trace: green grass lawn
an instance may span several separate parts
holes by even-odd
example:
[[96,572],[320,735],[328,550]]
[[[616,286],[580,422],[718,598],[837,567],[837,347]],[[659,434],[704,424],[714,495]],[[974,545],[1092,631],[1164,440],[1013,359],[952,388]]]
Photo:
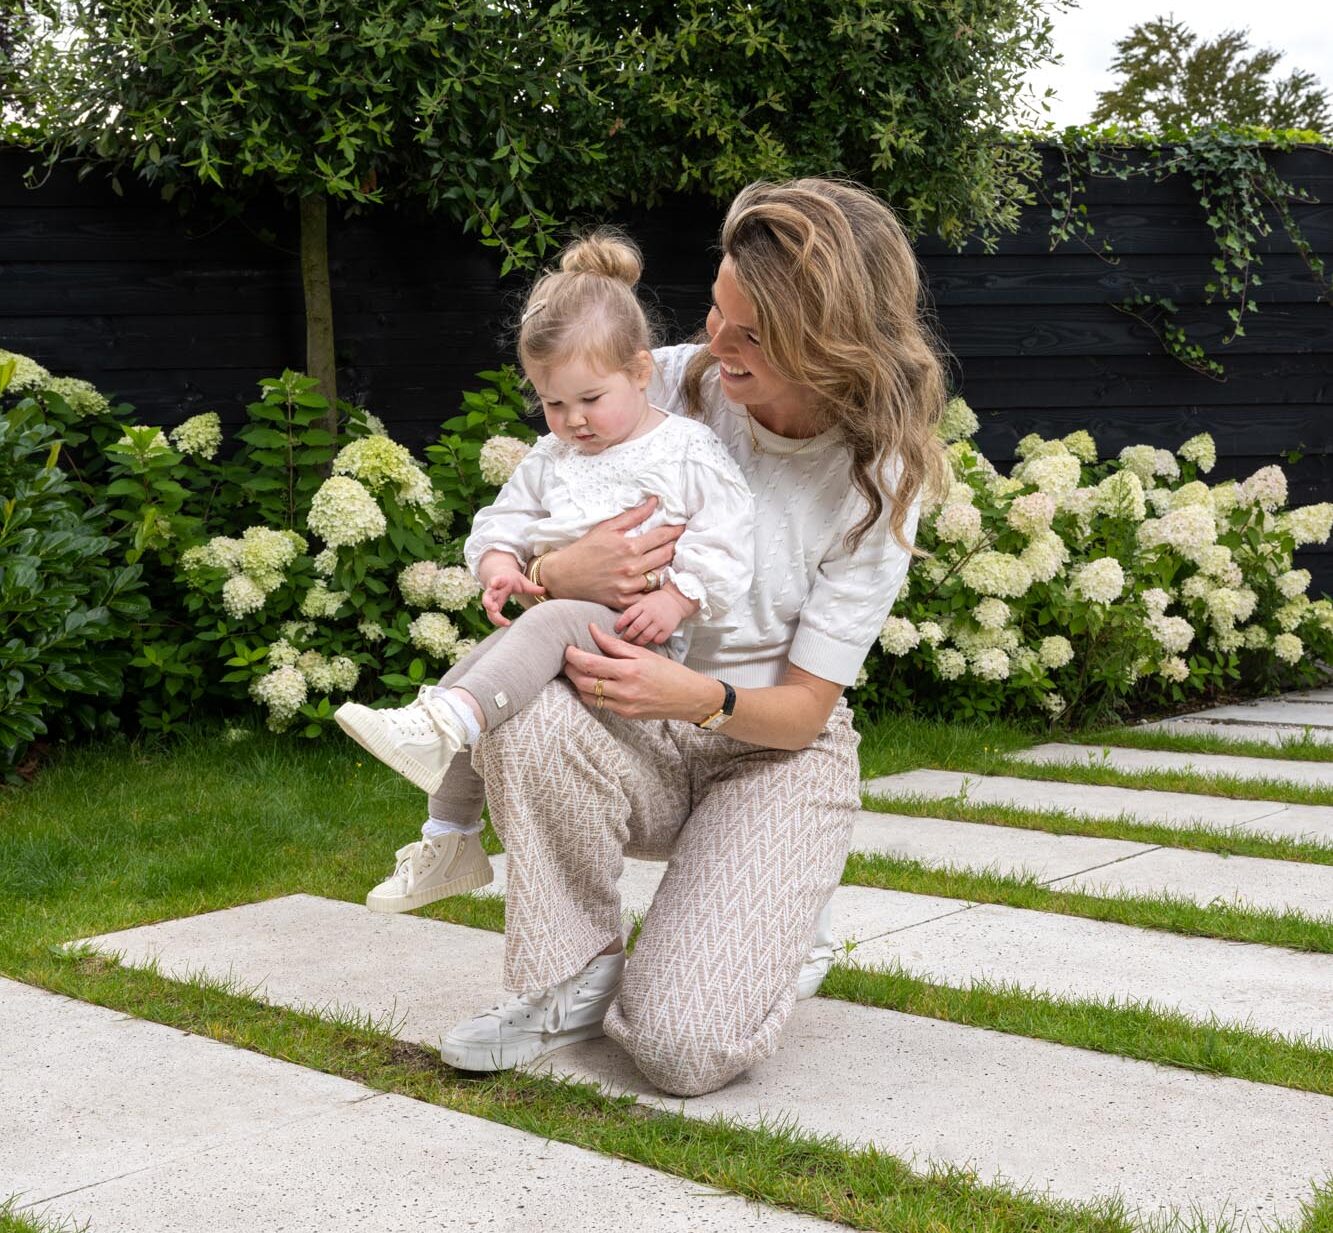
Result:
[[[889,1155],[807,1135],[791,1127],[753,1127],[652,1112],[591,1088],[523,1074],[480,1079],[459,1076],[427,1048],[394,1040],[382,1025],[322,1020],[201,983],[181,983],[60,948],[71,939],[299,892],[356,902],[387,872],[395,848],[415,836],[421,820],[421,795],[404,780],[342,742],[302,743],[260,732],[231,743],[203,727],[165,744],[108,743],[71,750],[51,762],[33,785],[0,794],[0,974],[413,1097],[497,1120],[810,1214],[871,1229],[1006,1230],[1123,1230],[1131,1226],[1117,1204],[1070,1205],[981,1184],[960,1170],[918,1175]],[[899,972],[864,972],[849,966],[829,978],[827,996],[1333,1095],[1333,1053],[1311,1045],[1233,1029],[1203,1028],[1150,1007],[1067,1001],[1013,989],[951,990]],[[1038,738],[1007,725],[959,726],[897,720],[866,729],[863,752],[868,775],[1012,753]],[[461,897],[432,905],[420,914],[488,929],[503,928],[502,902]],[[849,876],[876,885],[907,875],[879,859],[849,866]],[[1333,1204],[1321,1199],[1301,1229],[1307,1233],[1333,1228]],[[0,1230],[38,1228],[0,1204]],[[1002,892],[1030,896],[1034,888],[1017,884]]]

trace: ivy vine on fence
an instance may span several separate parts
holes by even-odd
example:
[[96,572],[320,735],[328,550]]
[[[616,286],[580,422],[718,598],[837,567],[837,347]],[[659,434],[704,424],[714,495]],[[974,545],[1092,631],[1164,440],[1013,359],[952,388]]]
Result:
[[[1289,182],[1273,167],[1273,154],[1311,147],[1333,157],[1333,148],[1315,132],[1211,125],[1196,129],[1156,134],[1117,127],[1071,128],[1048,140],[1059,158],[1054,176],[1035,186],[1051,212],[1051,249],[1064,242],[1080,242],[1113,264],[1117,260],[1107,240],[1097,244],[1096,227],[1081,199],[1091,178],[1151,177],[1156,183],[1178,174],[1188,178],[1217,247],[1211,261],[1213,275],[1205,287],[1205,304],[1224,303],[1230,325],[1222,341],[1223,347],[1245,334],[1245,316],[1259,310],[1251,291],[1262,283],[1260,241],[1280,227],[1308,269],[1321,297],[1333,305],[1333,286],[1326,276],[1325,264],[1304,233],[1292,209],[1293,203],[1316,203],[1310,191]],[[1190,334],[1180,318],[1180,308],[1171,298],[1140,291],[1112,304],[1153,331],[1167,353],[1191,369],[1216,380],[1225,380],[1224,365]]]

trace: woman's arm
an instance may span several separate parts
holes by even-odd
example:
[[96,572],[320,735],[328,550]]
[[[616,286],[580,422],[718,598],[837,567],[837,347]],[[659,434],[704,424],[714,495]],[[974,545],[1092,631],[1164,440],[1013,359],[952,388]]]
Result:
[[628,537],[625,532],[648,519],[657,507],[656,497],[599,524],[571,545],[546,553],[542,561],[541,583],[549,597],[595,601],[617,610],[623,610],[642,596],[647,588],[644,575],[649,571],[660,570],[672,561],[676,539],[685,529],[683,525],[657,527],[640,536]]
[[[602,681],[601,698],[605,709],[623,717],[638,719],[676,719],[695,723],[718,710],[725,694],[721,683],[647,649],[625,642],[590,626],[591,634],[604,653],[596,656],[571,646],[566,650],[566,674],[588,706],[598,707],[597,681]],[[719,732],[744,742],[775,749],[796,750],[808,747],[824,728],[844,687],[789,664],[780,685],[738,690],[734,714]]]

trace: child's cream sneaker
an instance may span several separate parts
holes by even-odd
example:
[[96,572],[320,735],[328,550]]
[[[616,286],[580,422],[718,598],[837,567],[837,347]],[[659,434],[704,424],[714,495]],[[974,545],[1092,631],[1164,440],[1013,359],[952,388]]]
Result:
[[392,913],[409,911],[441,898],[479,888],[490,883],[495,875],[477,834],[448,833],[431,839],[422,839],[398,849],[395,871],[369,892],[365,904],[373,911]]
[[458,1069],[474,1071],[507,1070],[572,1043],[604,1035],[602,1021],[620,985],[625,958],[624,951],[595,957],[585,969],[551,989],[523,994],[458,1024],[443,1039],[440,1051],[443,1060]]
[[429,795],[437,790],[454,756],[467,743],[467,735],[459,718],[434,691],[435,686],[422,686],[415,701],[403,708],[373,709],[357,703],[344,703],[333,716],[342,729],[370,753],[403,775]]

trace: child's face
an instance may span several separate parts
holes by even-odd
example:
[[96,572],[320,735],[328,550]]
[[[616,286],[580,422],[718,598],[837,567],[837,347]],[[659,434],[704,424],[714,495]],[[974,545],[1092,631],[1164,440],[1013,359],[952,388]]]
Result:
[[633,369],[607,372],[582,359],[575,359],[545,367],[533,367],[527,374],[541,401],[548,427],[560,440],[570,442],[583,453],[596,454],[627,439],[644,423],[647,410],[646,388],[651,374],[651,357],[643,351]]

